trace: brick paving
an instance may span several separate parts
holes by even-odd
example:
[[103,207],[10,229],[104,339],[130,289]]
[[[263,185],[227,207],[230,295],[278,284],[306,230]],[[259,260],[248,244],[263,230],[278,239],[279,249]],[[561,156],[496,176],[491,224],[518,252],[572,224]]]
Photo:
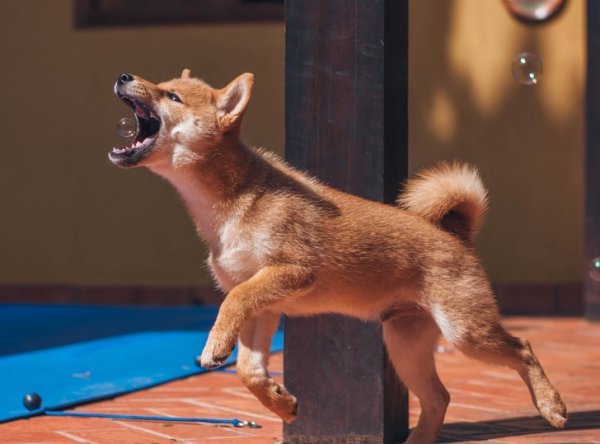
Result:
[[[447,352],[437,353],[437,359],[440,376],[451,393],[452,398],[440,439],[444,443],[488,442],[493,443],[600,443],[600,323],[589,323],[579,318],[511,318],[504,321],[514,335],[529,339],[548,376],[563,398],[569,411],[569,424],[564,431],[555,431],[540,417],[532,406],[528,391],[515,372],[499,367],[490,367],[464,357],[447,346]],[[411,397],[411,420],[418,414],[417,403]]]
[[[600,324],[588,323],[578,318],[510,318],[504,322],[514,334],[528,338],[551,379],[569,408],[569,425],[564,431],[554,431],[536,414],[524,385],[511,370],[486,366],[464,357],[445,343],[441,344],[436,356],[441,377],[453,396],[439,442],[444,443],[600,443]],[[78,407],[79,411],[128,414],[233,418],[256,421],[263,428],[253,429],[201,424],[132,421],[87,418],[39,417],[0,425],[0,444],[46,444],[55,443],[120,444],[196,443],[225,442],[251,444],[281,442],[281,422],[249,394],[235,375],[227,372],[213,372],[105,401]],[[419,413],[418,401],[411,396],[410,418],[413,425]],[[282,354],[274,354],[270,368],[275,372],[282,371]]]

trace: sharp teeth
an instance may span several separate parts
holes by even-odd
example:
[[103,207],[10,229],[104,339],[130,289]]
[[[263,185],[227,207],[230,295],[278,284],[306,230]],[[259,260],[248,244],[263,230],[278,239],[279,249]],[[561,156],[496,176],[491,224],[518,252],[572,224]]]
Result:
[[127,153],[134,151],[138,149],[144,145],[145,140],[143,141],[138,141],[134,142],[131,146],[119,148],[115,147],[112,151],[116,154],[120,154]]

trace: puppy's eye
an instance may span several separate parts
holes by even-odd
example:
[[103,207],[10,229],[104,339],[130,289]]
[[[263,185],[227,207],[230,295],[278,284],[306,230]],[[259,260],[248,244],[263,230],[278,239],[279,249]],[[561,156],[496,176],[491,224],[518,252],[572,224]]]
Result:
[[171,100],[177,102],[182,103],[182,101],[177,94],[173,93],[167,93],[167,97]]

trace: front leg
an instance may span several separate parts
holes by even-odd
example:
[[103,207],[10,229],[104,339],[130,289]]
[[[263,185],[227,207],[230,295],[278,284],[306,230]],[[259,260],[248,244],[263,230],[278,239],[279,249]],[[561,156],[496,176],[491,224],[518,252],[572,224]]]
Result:
[[276,382],[270,375],[267,369],[270,355],[270,346],[273,335],[279,323],[280,313],[267,311],[247,320],[241,331],[238,346],[237,372],[244,385],[257,397],[260,402],[288,423],[292,422],[296,419],[297,405],[297,400],[284,386]]
[[285,264],[264,267],[251,278],[245,282],[233,288],[226,297],[221,306],[216,320],[200,358],[200,366],[207,368],[214,368],[222,366],[231,353],[244,322],[252,316],[266,310],[271,306],[286,297],[308,289],[314,282],[314,276],[311,270],[298,266]]

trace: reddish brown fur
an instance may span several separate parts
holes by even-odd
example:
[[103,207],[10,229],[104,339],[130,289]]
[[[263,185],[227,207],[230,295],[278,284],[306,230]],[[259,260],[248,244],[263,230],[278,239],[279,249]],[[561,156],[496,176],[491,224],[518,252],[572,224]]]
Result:
[[[437,192],[414,193],[401,200],[413,212],[373,202],[332,189],[285,165],[273,155],[244,146],[239,140],[240,122],[251,94],[253,76],[244,74],[219,91],[183,72],[183,78],[156,85],[136,77],[130,89],[157,109],[163,123],[152,153],[140,163],[169,180],[178,190],[201,235],[210,248],[209,264],[217,282],[227,293],[200,360],[205,367],[222,365],[239,337],[240,351],[238,369],[242,380],[262,403],[290,423],[296,417],[297,399],[271,378],[266,370],[269,342],[280,314],[307,316],[319,313],[339,313],[367,320],[383,320],[384,339],[397,373],[422,401],[422,415],[408,442],[433,443],[443,422],[449,395],[437,376],[432,350],[440,332],[466,354],[482,360],[515,368],[529,387],[534,403],[544,417],[557,428],[565,425],[566,410],[527,343],[508,334],[500,324],[498,312],[489,282],[470,243],[482,217],[486,202],[458,175],[453,198],[437,197]],[[421,181],[453,175],[462,166],[454,165],[423,174]],[[184,104],[164,102],[164,91],[177,92]],[[453,222],[440,222],[454,210]],[[422,198],[434,203],[419,207]]]

